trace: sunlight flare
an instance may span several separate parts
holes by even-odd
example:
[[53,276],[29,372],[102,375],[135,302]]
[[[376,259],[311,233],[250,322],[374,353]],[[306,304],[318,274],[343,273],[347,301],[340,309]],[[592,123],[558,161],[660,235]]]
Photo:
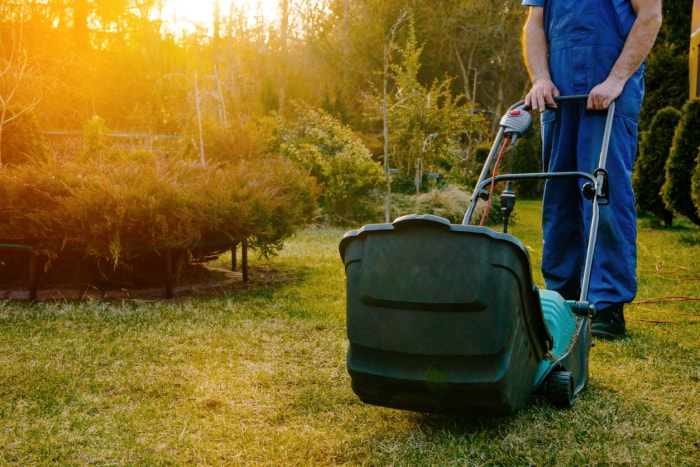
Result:
[[159,16],[166,24],[168,29],[176,33],[192,32],[198,28],[202,28],[209,33],[212,29],[215,7],[218,3],[220,18],[225,22],[226,18],[239,17],[247,18],[248,24],[271,23],[277,19],[279,12],[279,0],[207,0],[203,1],[181,0],[164,0],[162,9]]

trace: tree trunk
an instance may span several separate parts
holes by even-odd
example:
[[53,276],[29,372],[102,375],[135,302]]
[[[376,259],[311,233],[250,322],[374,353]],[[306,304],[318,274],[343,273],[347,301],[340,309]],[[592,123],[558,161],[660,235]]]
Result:
[[288,59],[287,48],[289,20],[289,0],[281,0],[281,23],[280,27],[281,57],[281,63],[279,93],[279,114],[284,116],[286,96],[287,78],[287,67]]

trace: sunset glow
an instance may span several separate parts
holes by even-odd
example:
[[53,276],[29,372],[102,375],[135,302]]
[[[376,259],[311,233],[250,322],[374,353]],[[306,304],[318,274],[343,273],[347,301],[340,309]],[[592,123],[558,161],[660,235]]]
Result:
[[[166,23],[166,28],[176,33],[193,32],[197,27],[201,27],[211,33],[214,10],[214,6],[217,0],[202,0],[198,1],[188,0],[165,0],[161,15],[161,19]],[[248,18],[248,23],[252,25],[260,22],[269,23],[274,22],[278,15],[279,5],[279,0],[218,0],[221,18],[242,15]]]

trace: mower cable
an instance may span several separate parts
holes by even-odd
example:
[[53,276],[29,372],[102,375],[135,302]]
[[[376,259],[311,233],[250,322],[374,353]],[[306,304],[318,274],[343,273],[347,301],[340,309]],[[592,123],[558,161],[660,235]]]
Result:
[[512,135],[507,135],[504,140],[493,168],[491,184],[489,189],[487,201],[485,209],[481,219],[480,226],[484,226],[491,205],[492,195],[495,188],[496,174],[498,168],[500,164],[501,159],[505,151],[505,149],[510,141]]

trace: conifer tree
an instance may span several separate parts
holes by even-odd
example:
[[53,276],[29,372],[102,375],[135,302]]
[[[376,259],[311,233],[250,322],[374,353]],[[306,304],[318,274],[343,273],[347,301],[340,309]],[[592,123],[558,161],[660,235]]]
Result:
[[665,180],[662,190],[663,199],[669,209],[685,216],[695,224],[700,226],[700,217],[691,195],[691,180],[696,167],[696,162],[698,155],[698,145],[700,141],[700,98],[690,99],[683,107],[681,118],[675,132],[671,149],[665,168],[666,174]]
[[649,130],[643,133],[640,142],[640,148],[633,175],[632,182],[636,197],[637,209],[642,212],[648,212],[661,220],[665,225],[670,226],[673,220],[674,214],[665,204],[661,195],[661,190],[665,180],[665,166],[668,159],[675,130],[681,117],[681,112],[672,107],[666,107],[658,112],[652,121]]

